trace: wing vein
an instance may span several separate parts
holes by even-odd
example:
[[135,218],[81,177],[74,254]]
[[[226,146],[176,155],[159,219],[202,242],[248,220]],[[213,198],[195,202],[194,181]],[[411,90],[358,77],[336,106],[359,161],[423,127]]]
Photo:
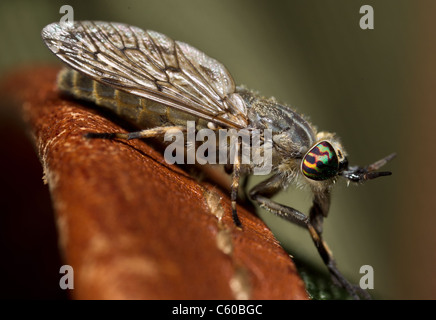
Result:
[[49,49],[68,65],[78,71],[84,73],[94,80],[132,94],[166,105],[226,127],[243,128],[247,122],[247,117],[245,103],[235,91],[234,82],[230,74],[224,66],[195,48],[156,32],[118,23],[94,21],[81,21],[68,26],[58,23],[50,24],[43,29],[42,37]]

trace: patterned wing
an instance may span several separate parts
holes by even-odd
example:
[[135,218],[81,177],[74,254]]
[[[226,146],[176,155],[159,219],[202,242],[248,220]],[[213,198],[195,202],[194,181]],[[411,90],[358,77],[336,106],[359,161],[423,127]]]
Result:
[[146,31],[125,24],[93,21],[84,21],[71,23],[53,23],[42,29],[42,37],[47,47],[70,67],[86,74],[95,80],[118,89],[167,105],[226,127],[244,128],[247,123],[246,106],[243,100],[235,91],[235,83],[226,68],[219,62],[186,43],[175,41],[164,35],[153,31]]

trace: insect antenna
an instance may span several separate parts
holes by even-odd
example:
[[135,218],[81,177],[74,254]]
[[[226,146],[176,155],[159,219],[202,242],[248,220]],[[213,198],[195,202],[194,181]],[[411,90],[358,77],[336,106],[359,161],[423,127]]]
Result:
[[396,156],[396,153],[393,153],[379,160],[368,166],[364,167],[354,166],[344,170],[340,175],[344,177],[353,182],[362,182],[374,179],[383,176],[388,176],[393,173],[389,171],[376,171],[390,161]]
[[367,167],[367,170],[371,172],[377,170],[383,166],[388,162],[392,160],[392,159],[396,157],[396,153],[393,153],[391,154],[380,160],[379,160],[372,164]]

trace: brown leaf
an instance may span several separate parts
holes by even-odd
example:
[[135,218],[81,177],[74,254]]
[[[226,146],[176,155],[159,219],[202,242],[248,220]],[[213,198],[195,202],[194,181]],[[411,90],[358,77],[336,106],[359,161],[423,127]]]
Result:
[[143,140],[90,140],[83,137],[86,132],[117,132],[125,130],[87,105],[59,96],[55,84],[58,67],[35,67],[21,70],[10,75],[1,84],[2,96],[14,101],[13,106],[19,108],[32,137],[50,189],[58,232],[60,248],[66,262],[74,268],[74,284],[73,297],[79,299],[308,299],[307,293],[292,261],[262,221],[252,213],[238,206],[243,229],[237,229],[232,222],[229,195],[211,184],[199,182],[180,168],[166,163],[162,155]]

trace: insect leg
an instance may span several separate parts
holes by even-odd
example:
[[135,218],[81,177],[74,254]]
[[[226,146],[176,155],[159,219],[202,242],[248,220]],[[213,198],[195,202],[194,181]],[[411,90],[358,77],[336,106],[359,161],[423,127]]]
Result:
[[235,154],[232,175],[231,194],[231,198],[232,214],[233,220],[236,226],[240,228],[242,227],[242,225],[237,214],[236,205],[237,196],[239,187],[240,173],[241,165],[240,161],[241,161],[239,153],[241,143],[238,139],[238,141],[235,146]]
[[315,197],[313,206],[309,217],[295,209],[275,202],[269,198],[280,192],[282,188],[282,177],[279,175],[275,175],[255,186],[250,192],[251,199],[256,202],[262,207],[280,217],[300,226],[307,228],[316,247],[324,263],[327,267],[335,283],[341,285],[355,299],[360,299],[361,296],[366,299],[370,299],[369,294],[359,287],[351,284],[339,271],[336,266],[336,263],[332,254],[326,243],[322,238],[321,234],[322,230],[322,218],[327,215],[323,210],[328,210],[329,202],[329,195]]
[[358,286],[352,284],[341,274],[336,265],[335,259],[326,242],[322,238],[322,232],[323,218],[327,216],[330,203],[330,193],[327,189],[323,194],[316,194],[313,200],[313,204],[310,210],[309,218],[312,228],[308,226],[313,240],[323,261],[327,267],[331,275],[334,282],[346,289],[349,294],[355,299],[359,299],[361,297],[365,299],[371,299],[370,295],[364,290]]
[[273,196],[282,190],[282,177],[279,175],[274,175],[268,179],[258,184],[249,191],[249,195],[252,200],[262,207],[278,216],[287,220],[302,227],[306,228],[311,224],[309,218],[305,215],[297,210],[277,203],[269,198]]
[[129,140],[134,139],[147,138],[160,136],[165,135],[166,132],[173,131],[186,131],[186,127],[178,126],[169,126],[167,127],[156,127],[151,129],[147,129],[139,131],[127,133],[93,133],[93,132],[85,134],[85,137],[95,139],[93,138],[106,139],[114,139],[116,138]]
[[309,218],[311,223],[316,230],[318,234],[322,235],[323,227],[323,221],[324,217],[327,217],[330,205],[330,192],[328,189],[321,193],[315,193],[312,206],[309,213]]

